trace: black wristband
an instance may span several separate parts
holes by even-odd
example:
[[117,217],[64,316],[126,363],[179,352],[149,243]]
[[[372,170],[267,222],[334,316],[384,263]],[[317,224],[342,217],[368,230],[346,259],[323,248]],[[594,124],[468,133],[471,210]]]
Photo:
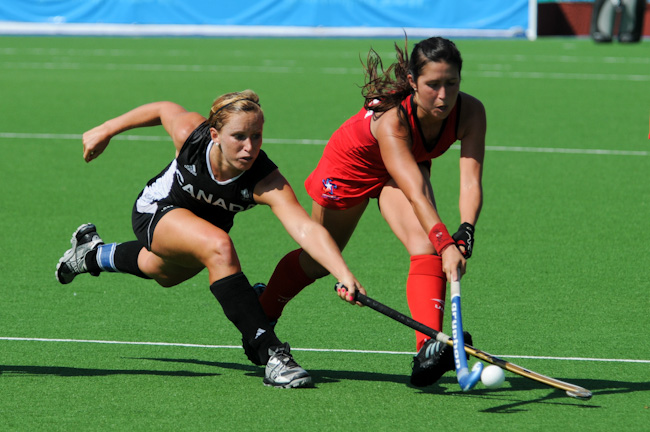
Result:
[[472,254],[474,243],[474,233],[475,227],[471,224],[466,222],[461,224],[458,230],[452,237],[457,245],[465,249],[463,254],[466,259],[470,258]]

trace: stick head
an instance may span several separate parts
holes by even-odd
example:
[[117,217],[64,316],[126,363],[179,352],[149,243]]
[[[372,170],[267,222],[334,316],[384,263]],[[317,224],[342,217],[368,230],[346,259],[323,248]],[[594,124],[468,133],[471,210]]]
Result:
[[582,388],[579,388],[572,391],[566,391],[566,394],[571,397],[582,400],[587,400],[591,399],[592,396],[592,392],[586,389]]
[[470,373],[466,367],[457,372],[457,376],[458,380],[460,386],[463,391],[469,391],[477,384],[480,379],[483,368],[483,364],[481,362],[477,362],[472,368]]

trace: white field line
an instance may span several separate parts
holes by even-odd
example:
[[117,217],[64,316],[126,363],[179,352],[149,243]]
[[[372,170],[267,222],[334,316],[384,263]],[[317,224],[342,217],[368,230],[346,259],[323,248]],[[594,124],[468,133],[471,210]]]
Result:
[[[0,63],[0,68],[14,70],[94,70],[113,71],[203,73],[267,73],[290,74],[303,74],[308,73],[308,68],[297,66],[288,62],[284,65],[262,65],[258,66],[240,65],[211,65],[189,64],[149,64],[89,63],[52,61],[48,62],[14,62],[4,61]],[[650,74],[593,73],[549,72],[525,72],[497,70],[468,70],[462,72],[467,76],[484,78],[511,79],[579,80],[650,82]],[[338,67],[323,67],[316,70],[320,73],[338,75],[361,75],[360,68]],[[506,69],[510,65],[494,64],[480,66],[481,68],[498,69]]]
[[492,78],[539,79],[550,80],[548,79],[565,80],[580,80],[609,81],[628,81],[643,82],[650,81],[650,75],[640,74],[626,74],[604,73],[576,73],[554,72],[531,72],[501,71],[468,71],[467,73],[463,70],[463,76],[468,76],[484,78]]
[[[120,345],[157,346],[182,347],[216,349],[242,349],[241,346],[192,344],[184,343],[154,342],[148,342],[96,340],[87,340],[65,339],[13,337],[0,337],[0,340],[9,341],[42,342],[77,343],[107,344]],[[516,358],[525,359],[548,360],[583,361],[602,362],[643,363],[650,364],[650,360],[632,359],[585,358],[579,357],[528,356],[516,355],[495,355],[495,357],[504,358]],[[303,351],[333,353],[375,354],[406,355],[413,356],[414,352],[385,351],[369,350],[341,349],[313,348],[291,348],[295,351]]]
[[[167,57],[172,58],[197,56],[195,51],[186,49],[153,49],[93,48],[11,47],[0,47],[0,55],[7,56],[31,56],[41,60],[48,55],[56,59],[62,57],[79,57],[86,60],[90,57],[107,58],[138,58],[149,57],[156,58]],[[593,56],[558,54],[553,55],[501,54],[490,52],[485,54],[469,54],[463,57],[469,63],[474,63],[480,67],[501,67],[513,63],[529,64],[533,63],[586,64],[650,64],[650,56],[617,57],[601,55]],[[357,59],[360,52],[340,50],[333,52],[300,52],[300,58],[322,58],[325,54],[338,59],[343,58]],[[223,47],[216,51],[225,57],[232,58],[248,58],[256,54],[260,58],[260,53],[253,49],[230,49]],[[383,57],[395,55],[393,50],[388,50],[378,52]],[[277,59],[289,62],[296,62],[294,58],[283,58],[283,54],[278,54]],[[265,52],[265,59],[273,58],[273,52]]]
[[[234,58],[247,58],[254,55],[260,59],[261,65],[214,64],[124,63],[103,62],[97,63],[88,62],[88,58],[109,59],[136,59],[141,62],[143,58],[194,58],[197,54],[192,50],[164,49],[83,48],[0,47],[0,68],[19,70],[119,70],[153,72],[188,72],[201,73],[228,72],[237,73],[246,72],[292,74],[304,74],[308,70],[328,74],[359,76],[362,72],[359,67],[335,67],[307,68],[297,65],[301,61],[308,61],[316,55],[320,58],[324,55],[357,59],[360,53],[351,51],[338,51],[334,53],[301,53],[300,58],[285,57],[281,54],[267,53],[262,58],[254,50],[222,48],[218,51],[223,57]],[[464,75],[485,78],[508,79],[541,79],[650,82],[650,73],[593,73],[518,71],[513,69],[518,64],[554,64],[633,65],[643,65],[650,64],[650,58],[646,56],[625,57],[572,55],[568,54],[546,55],[536,55],[514,54],[501,55],[491,53],[467,55],[476,69],[468,67],[464,70]],[[8,61],[13,58],[24,56],[32,57],[37,61]],[[382,57],[393,55],[393,51],[381,52]]]
[[[597,155],[642,156],[649,156],[650,152],[646,151],[613,150],[603,149],[585,149],[553,148],[508,146],[486,146],[486,150],[490,151],[513,152],[550,153]],[[22,133],[0,132],[0,139],[24,139],[65,140],[82,140],[82,134],[60,134],[38,133]],[[287,144],[310,145],[325,145],[328,140],[308,139],[284,139],[264,138],[264,142],[268,144]],[[171,139],[167,136],[120,135],[113,138],[113,140],[138,141],[168,141]],[[460,148],[457,144],[452,148]]]
[[603,149],[581,149],[559,148],[527,147],[523,147],[515,146],[511,147],[507,146],[486,146],[487,150],[495,151],[516,152],[548,153],[584,154],[599,155],[614,155],[637,156],[646,156],[650,155],[650,152],[646,151],[609,150]]

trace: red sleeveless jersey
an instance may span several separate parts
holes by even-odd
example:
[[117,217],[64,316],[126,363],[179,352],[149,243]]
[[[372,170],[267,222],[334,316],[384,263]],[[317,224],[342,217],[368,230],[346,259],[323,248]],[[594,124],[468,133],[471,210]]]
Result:
[[[318,203],[326,208],[341,209],[350,208],[368,198],[376,198],[390,177],[381,156],[380,149],[377,141],[370,131],[370,125],[373,111],[363,108],[333,133],[316,168],[305,181],[305,186],[310,196]],[[398,107],[408,120],[413,155],[418,163],[430,163],[431,159],[441,156],[456,141],[461,105],[460,93],[456,105],[444,121],[439,134],[429,145],[425,143],[419,121],[416,114],[417,108],[410,94]]]

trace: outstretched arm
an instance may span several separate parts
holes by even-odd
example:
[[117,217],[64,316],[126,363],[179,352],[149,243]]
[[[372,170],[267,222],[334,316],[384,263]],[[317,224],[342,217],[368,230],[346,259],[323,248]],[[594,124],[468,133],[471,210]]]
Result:
[[123,132],[134,128],[163,125],[171,137],[178,152],[189,135],[206,118],[196,113],[188,112],[180,105],[170,102],[154,102],[140,106],[89,130],[83,134],[83,156],[85,161],[89,162],[99,156],[107,147],[111,138]]
[[256,185],[255,198],[257,202],[268,205],[290,235],[309,255],[326,269],[340,282],[348,288],[347,292],[340,292],[339,296],[354,304],[354,294],[357,290],[362,293],[367,293],[349,269],[342,256],[340,250],[329,233],[323,226],[312,220],[304,209],[299,203],[290,185],[277,169]]
[[[471,232],[469,236],[465,235],[471,243],[467,244],[466,248],[461,246],[461,250],[468,259],[471,255],[474,242],[474,227],[477,223],[483,202],[482,177],[485,149],[486,123],[486,113],[483,105],[479,100],[464,94],[464,102],[459,135],[461,141],[460,164],[460,182],[459,205],[461,224],[469,224]],[[462,228],[454,237],[458,235],[463,239]]]

